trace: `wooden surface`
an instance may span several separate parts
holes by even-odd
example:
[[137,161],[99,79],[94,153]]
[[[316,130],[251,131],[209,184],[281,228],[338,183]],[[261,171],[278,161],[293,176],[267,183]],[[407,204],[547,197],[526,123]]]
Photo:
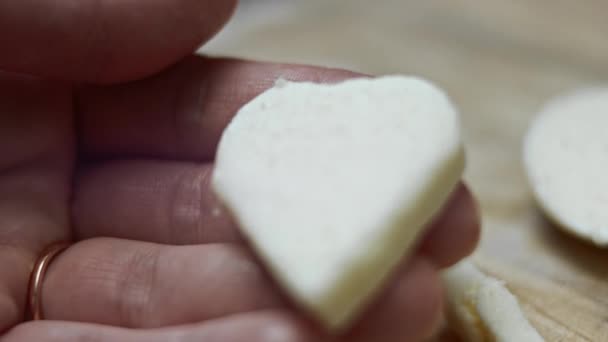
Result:
[[372,74],[404,73],[418,75],[432,80],[447,91],[462,113],[468,152],[468,164],[465,177],[480,201],[484,229],[481,244],[474,257],[479,266],[487,272],[505,280],[510,288],[518,297],[527,315],[547,341],[608,341],[608,250],[601,250],[560,232],[546,222],[535,208],[521,165],[521,142],[530,119],[545,101],[554,96],[579,87],[608,83],[608,0],[515,0],[511,1],[443,0],[417,1],[391,0],[373,1],[361,0],[245,1],[225,32],[212,41],[203,51],[241,57],[344,67]]

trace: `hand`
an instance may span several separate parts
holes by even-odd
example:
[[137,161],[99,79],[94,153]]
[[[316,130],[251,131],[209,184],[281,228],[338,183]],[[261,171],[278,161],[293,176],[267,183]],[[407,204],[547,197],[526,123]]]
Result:
[[[0,112],[0,340],[9,342],[42,341],[180,341],[259,342],[272,341],[301,342],[330,340],[328,336],[289,304],[239,237],[238,231],[209,189],[209,178],[216,145],[225,125],[240,106],[272,84],[276,78],[333,82],[357,75],[348,71],[188,56],[220,27],[232,12],[234,4],[227,0],[71,1],[8,0],[0,3],[0,69]],[[418,341],[434,331],[440,316],[442,301],[438,270],[459,260],[474,248],[480,231],[472,198],[462,185],[434,223],[414,257],[404,261],[385,291],[342,340],[347,341]],[[23,322],[30,271],[45,245],[68,239],[75,243],[52,262],[42,285],[42,304],[46,320]]]

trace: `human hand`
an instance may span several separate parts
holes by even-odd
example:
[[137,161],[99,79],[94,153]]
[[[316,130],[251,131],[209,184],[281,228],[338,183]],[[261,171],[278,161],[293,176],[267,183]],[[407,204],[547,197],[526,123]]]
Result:
[[[233,5],[230,1],[179,0],[175,1],[92,1],[70,2],[14,0],[0,3],[0,69],[0,113],[0,327],[0,341],[243,341],[321,341],[330,339],[286,300],[243,242],[229,216],[223,212],[208,186],[215,148],[225,126],[240,106],[273,84],[276,78],[333,82],[357,75],[346,71],[189,56],[199,43],[209,38],[230,15]],[[479,227],[472,198],[462,185],[428,232],[416,255],[405,261],[383,293],[342,340],[347,341],[418,341],[433,332],[441,311],[441,292],[437,269],[452,264],[470,252],[478,241]],[[63,239],[75,243],[53,260],[43,283],[41,295],[44,320],[24,322],[28,282],[34,262],[46,246]]]

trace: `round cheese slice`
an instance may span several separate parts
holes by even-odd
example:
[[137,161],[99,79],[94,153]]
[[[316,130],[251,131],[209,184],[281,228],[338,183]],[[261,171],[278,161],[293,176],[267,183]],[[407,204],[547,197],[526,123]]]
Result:
[[608,246],[608,89],[587,89],[555,99],[545,106],[532,123],[524,143],[524,164],[535,197],[539,205],[556,224],[569,232],[602,246]]

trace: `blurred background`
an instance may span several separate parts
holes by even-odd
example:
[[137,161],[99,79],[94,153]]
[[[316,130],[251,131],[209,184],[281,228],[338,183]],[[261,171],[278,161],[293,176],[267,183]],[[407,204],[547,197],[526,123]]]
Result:
[[531,119],[551,97],[580,88],[608,84],[608,0],[487,0],[421,0],[242,0],[240,6],[227,28],[202,49],[201,53],[271,61],[301,63],[345,68],[375,75],[398,73],[415,75],[429,79],[445,90],[461,112],[467,149],[468,161],[465,179],[478,197],[484,225],[482,240],[474,259],[483,270],[506,281],[508,286],[518,297],[528,317],[548,341],[608,341],[608,253],[561,233],[545,221],[535,208],[521,163],[522,140]]

